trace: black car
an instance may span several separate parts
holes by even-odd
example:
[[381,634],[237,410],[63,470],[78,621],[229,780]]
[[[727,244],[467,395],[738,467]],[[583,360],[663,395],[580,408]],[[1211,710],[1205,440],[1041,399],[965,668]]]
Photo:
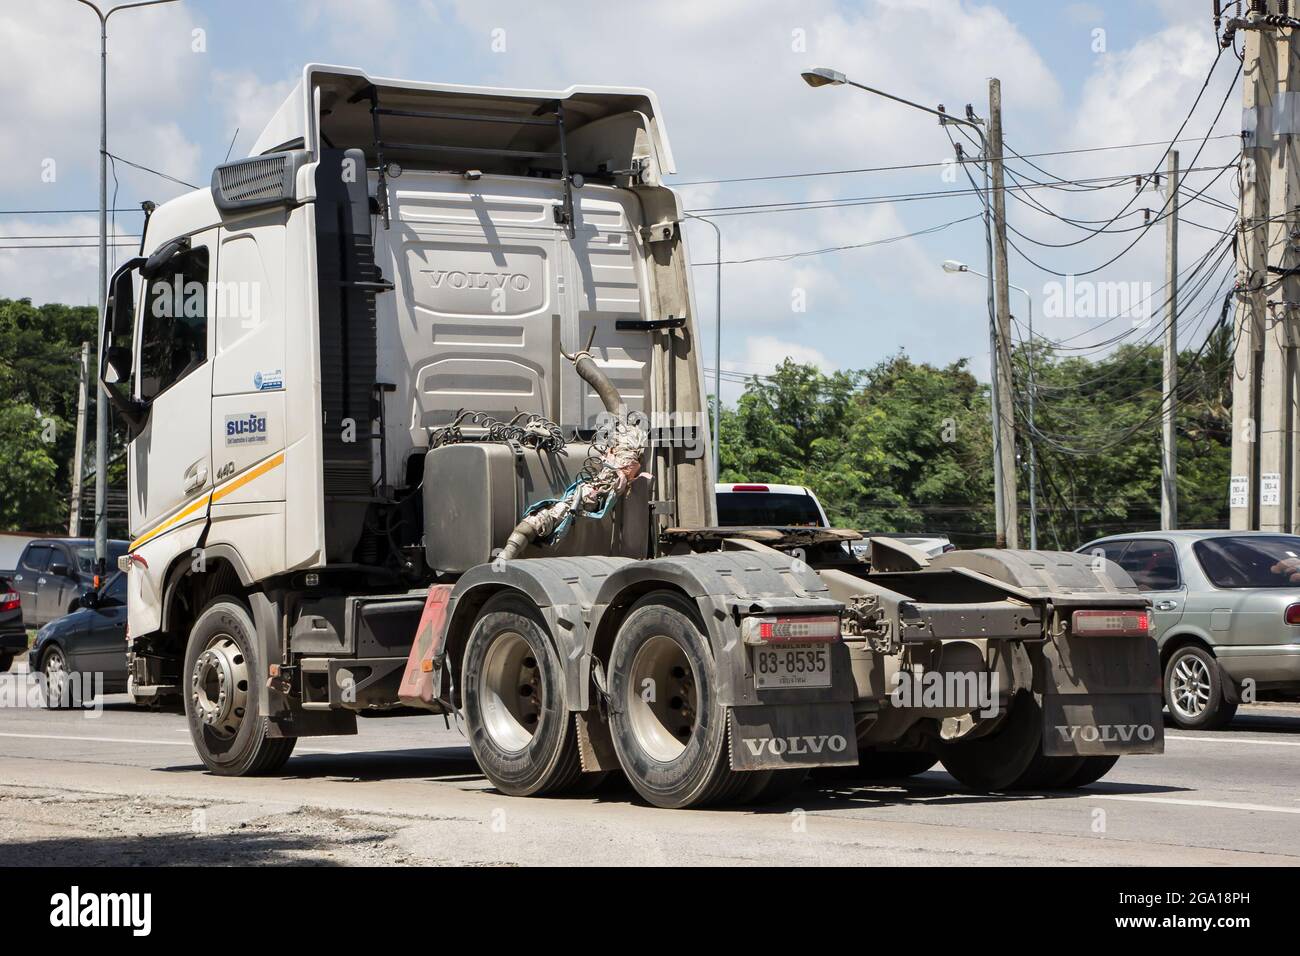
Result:
[[21,597],[14,589],[9,579],[5,577],[0,577],[0,672],[8,671],[15,657],[27,650],[27,638],[22,616]]
[[[12,578],[13,588],[21,594],[24,624],[30,628],[40,627],[78,609],[80,596],[95,586],[95,545],[93,539],[75,538],[46,538],[29,541],[20,557]],[[117,558],[127,552],[128,542],[113,540],[108,543],[108,574],[117,571]]]
[[118,571],[97,591],[89,591],[81,599],[81,608],[42,627],[28,658],[31,672],[43,672],[52,686],[58,686],[66,674],[73,672],[84,674],[102,673],[104,693],[122,693],[127,687],[126,627],[127,623],[127,576]]

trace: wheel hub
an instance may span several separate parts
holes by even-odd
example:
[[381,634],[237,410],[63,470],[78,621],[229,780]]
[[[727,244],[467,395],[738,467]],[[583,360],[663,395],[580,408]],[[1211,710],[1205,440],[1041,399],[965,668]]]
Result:
[[495,636],[486,654],[479,684],[479,695],[483,703],[483,725],[488,735],[499,748],[508,753],[519,753],[528,746],[540,723],[545,701],[545,690],[540,666],[527,642],[515,631],[504,631]]
[[1208,706],[1210,699],[1211,682],[1208,668],[1200,658],[1188,655],[1180,659],[1174,667],[1171,685],[1171,703],[1183,716],[1194,719],[1202,715]]
[[233,737],[238,733],[246,712],[249,678],[247,660],[243,653],[231,638],[223,635],[214,639],[198,657],[191,675],[191,700],[198,720],[220,737]]
[[630,669],[625,703],[631,732],[645,753],[660,762],[671,762],[683,753],[695,731],[698,697],[694,674],[684,650],[673,638],[663,635],[650,638],[637,651]]

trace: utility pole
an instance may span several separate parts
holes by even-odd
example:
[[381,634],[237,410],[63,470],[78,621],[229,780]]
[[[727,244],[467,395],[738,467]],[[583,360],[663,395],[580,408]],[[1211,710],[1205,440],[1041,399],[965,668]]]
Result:
[[76,428],[76,446],[74,456],[68,533],[70,537],[80,537],[82,481],[84,466],[85,432],[90,368],[90,342],[84,342],[81,347],[79,373],[79,383]]
[[994,425],[999,447],[996,466],[1001,476],[1002,496],[1002,528],[997,547],[1019,548],[1015,456],[1015,436],[1013,410],[1010,341],[1010,313],[1005,206],[1001,96],[1000,80],[994,78],[989,80],[989,131],[987,142],[992,180],[992,201],[994,217],[994,266],[996,312],[994,386]]
[[1179,152],[1172,149],[1167,156],[1166,192],[1166,319],[1164,335],[1162,389],[1161,530],[1175,530],[1178,526],[1177,503],[1176,390],[1178,382],[1177,318],[1178,314],[1178,225],[1179,203]]
[[1244,30],[1242,166],[1238,240],[1237,305],[1234,321],[1233,397],[1229,502],[1230,526],[1233,530],[1256,530],[1260,528],[1260,469],[1259,444],[1260,402],[1268,276],[1267,263],[1269,237],[1265,228],[1270,212],[1271,153],[1273,145],[1273,105],[1277,83],[1278,47],[1270,31]]
[[1269,157],[1270,182],[1266,286],[1259,430],[1259,530],[1289,533],[1294,529],[1293,497],[1297,490],[1294,479],[1296,410],[1296,312],[1300,305],[1300,278],[1290,273],[1300,269],[1300,255],[1297,248],[1300,196],[1300,154],[1297,150],[1297,99],[1300,95],[1300,56],[1294,27],[1276,27],[1261,39],[1276,46],[1276,97],[1271,117],[1275,138]]
[[[106,84],[107,80],[107,21],[113,14],[126,9],[154,6],[177,0],[138,0],[116,6],[104,11],[90,0],[76,0],[96,13],[100,26],[100,77],[99,98],[100,102],[99,151],[99,252],[98,256],[99,344],[96,367],[104,352],[103,336],[107,291],[107,146],[106,140],[107,108]],[[96,575],[106,575],[108,531],[106,498],[107,486],[107,463],[109,436],[109,410],[103,384],[96,375],[96,462],[94,528],[96,563]]]

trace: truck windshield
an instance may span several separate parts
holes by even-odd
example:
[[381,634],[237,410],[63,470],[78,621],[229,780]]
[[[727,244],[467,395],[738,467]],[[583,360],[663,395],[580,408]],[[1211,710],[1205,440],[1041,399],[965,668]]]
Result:
[[823,525],[821,516],[811,497],[803,494],[764,492],[721,492],[716,495],[719,526],[750,526],[819,527]]
[[1220,588],[1276,588],[1300,586],[1300,537],[1286,535],[1268,536],[1216,537],[1194,543],[1194,552],[1203,570],[1214,586]]

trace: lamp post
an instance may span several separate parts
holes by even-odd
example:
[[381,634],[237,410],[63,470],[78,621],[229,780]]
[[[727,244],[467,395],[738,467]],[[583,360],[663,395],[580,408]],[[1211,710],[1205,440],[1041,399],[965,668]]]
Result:
[[970,128],[978,135],[981,146],[981,161],[984,177],[984,221],[986,238],[987,282],[990,346],[994,364],[991,370],[992,435],[996,533],[999,543],[1006,540],[1006,516],[1005,503],[1007,494],[1002,467],[999,413],[1000,392],[998,368],[999,354],[995,304],[993,240],[991,219],[989,149],[982,122],[973,116],[966,118],[952,115],[941,109],[935,109],[850,80],[841,72],[823,67],[816,67],[802,72],[801,76],[810,87],[847,85],[938,117],[942,124],[951,123]]
[[107,20],[116,12],[132,8],[159,5],[177,0],[141,0],[120,5],[103,11],[90,0],[76,0],[94,11],[100,22],[100,88],[99,199],[99,250],[98,254],[99,332],[99,346],[96,357],[96,425],[95,535],[96,573],[102,576],[106,571],[108,530],[106,508],[106,479],[109,414],[99,366],[103,353],[103,334],[107,289],[107,195],[106,98]]
[[[1028,372],[1028,405],[1027,414],[1030,437],[1028,453],[1029,489],[1029,529],[1031,550],[1037,550],[1036,493],[1036,453],[1032,438],[1034,430],[1035,410],[1035,390],[1033,351],[1033,299],[1031,293],[1023,287],[1008,283],[1008,288],[1019,291],[1026,297],[1028,305],[1028,326],[1030,345],[1027,362]],[[945,272],[952,273],[967,273],[987,279],[986,275],[970,268],[966,264],[953,260],[945,260],[942,265]]]

